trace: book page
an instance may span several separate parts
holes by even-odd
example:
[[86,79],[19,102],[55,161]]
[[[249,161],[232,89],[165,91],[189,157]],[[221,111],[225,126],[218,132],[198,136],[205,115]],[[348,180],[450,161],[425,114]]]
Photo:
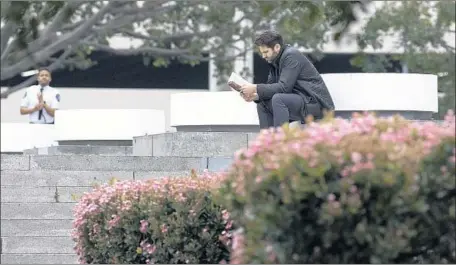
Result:
[[234,72],[232,72],[228,80],[228,85],[233,89],[239,92],[242,85],[248,84],[250,83],[238,74]]

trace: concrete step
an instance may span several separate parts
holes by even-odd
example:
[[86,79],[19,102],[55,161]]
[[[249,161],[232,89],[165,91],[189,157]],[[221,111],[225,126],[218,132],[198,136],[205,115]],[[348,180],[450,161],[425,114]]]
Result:
[[73,209],[76,203],[12,203],[3,203],[2,201],[1,205],[1,220],[19,220],[73,220]]
[[58,236],[54,237],[48,236],[44,236],[36,237],[38,236],[12,237],[2,237],[2,254],[75,254],[74,247],[75,244],[69,234],[68,236]]
[[48,171],[39,171],[41,170],[33,171],[9,170],[1,171],[1,185],[5,187],[13,186],[16,187],[54,187],[58,186],[63,187],[91,187],[96,184],[108,183],[110,179],[114,177],[120,180],[134,180],[134,171],[66,171],[62,170]]
[[257,133],[235,132],[172,132],[168,133],[135,137],[133,141],[133,155],[138,156],[155,156],[160,157],[164,156],[199,157],[225,157],[233,156],[235,152],[241,148],[247,147],[249,142],[257,136]]
[[30,156],[25,155],[11,154],[3,154],[3,152],[0,156],[1,171],[8,170],[30,170]]
[[72,226],[72,220],[47,220],[43,219],[31,220],[20,220],[22,219],[14,220],[5,220],[1,219],[1,235],[4,237],[13,237],[17,236],[24,237],[40,237],[44,236],[57,237],[55,236],[65,237],[71,234]]
[[[191,172],[190,170],[176,171],[66,171],[62,170],[48,171],[30,171],[9,170],[1,172],[1,184],[3,188],[12,187],[22,188],[39,187],[67,187],[92,187],[97,184],[104,184],[109,182],[112,178],[116,178],[118,180],[144,180],[153,178],[170,177],[175,177],[188,176]],[[210,159],[209,166],[211,169],[218,166],[221,167],[225,164],[229,163],[230,159],[222,160],[224,159]],[[202,172],[201,170],[196,172]]]
[[6,264],[79,264],[78,257],[74,254],[1,254],[1,263]]
[[70,202],[77,202],[77,199],[85,193],[93,189],[90,187],[61,187],[57,186],[53,187],[30,187],[8,186],[1,186],[1,203],[47,203]]
[[54,146],[37,148],[24,150],[24,154],[33,155],[72,155],[77,154],[82,155],[93,154],[98,155],[115,156],[132,155],[132,146],[89,146],[67,145],[62,145],[58,146]]
[[149,171],[172,172],[209,169],[210,170],[224,170],[216,166],[229,164],[232,160],[232,156],[228,157],[186,157],[168,156],[164,157],[132,156],[109,156],[87,155],[16,155],[10,155],[2,154],[1,158],[2,166],[2,170],[37,171],[41,170],[46,171],[56,170],[65,171]]

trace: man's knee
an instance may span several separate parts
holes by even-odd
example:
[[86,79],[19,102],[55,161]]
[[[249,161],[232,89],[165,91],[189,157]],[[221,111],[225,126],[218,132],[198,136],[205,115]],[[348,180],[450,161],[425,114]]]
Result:
[[274,106],[280,104],[284,104],[284,95],[286,94],[280,93],[276,93],[278,94],[274,94],[271,100],[272,105]]

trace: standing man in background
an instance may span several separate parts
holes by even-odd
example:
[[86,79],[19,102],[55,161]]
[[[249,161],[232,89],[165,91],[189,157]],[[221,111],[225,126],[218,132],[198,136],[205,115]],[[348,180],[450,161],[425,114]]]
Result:
[[41,68],[38,70],[37,77],[38,85],[35,85],[28,87],[22,99],[21,104],[20,111],[21,115],[29,115],[29,119],[30,123],[35,124],[54,124],[54,119],[55,111],[58,109],[60,101],[60,95],[57,89],[49,86],[51,80],[51,73],[49,69],[45,68]]
[[254,101],[257,105],[257,110],[261,129],[272,127],[278,127],[286,123],[297,121],[303,123],[308,115],[312,115],[316,119],[322,119],[324,110],[331,111],[335,108],[332,98],[321,76],[312,63],[299,50],[288,45],[284,45],[283,37],[275,31],[266,31],[256,38],[255,44],[259,49],[261,56],[270,64],[270,70],[266,84],[246,84],[240,88],[242,97],[248,102]]

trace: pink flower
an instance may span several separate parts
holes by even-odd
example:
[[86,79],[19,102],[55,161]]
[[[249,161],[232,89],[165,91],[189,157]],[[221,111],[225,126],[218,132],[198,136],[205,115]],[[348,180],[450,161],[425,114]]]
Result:
[[228,211],[226,210],[222,210],[222,218],[224,221],[228,221],[230,217],[230,215]]
[[140,244],[140,246],[145,253],[149,254],[153,254],[156,250],[156,246],[149,243],[145,241],[142,241]]
[[452,155],[454,156],[449,157],[448,160],[450,163],[456,164],[456,156]]
[[356,186],[352,185],[350,189],[350,192],[354,193],[358,191],[356,190],[358,190]]
[[256,183],[260,183],[262,181],[263,177],[259,176],[256,176],[255,181]]
[[146,233],[148,228],[148,224],[149,225],[148,221],[144,220],[141,220],[140,223],[140,232],[142,233]]
[[120,216],[116,215],[112,215],[112,219],[109,221],[108,222],[108,229],[110,229],[116,226],[118,225],[116,224],[118,224],[120,220]]
[[351,154],[351,158],[352,162],[356,164],[357,163],[361,162],[362,158],[362,155],[361,154],[357,152],[354,152]]
[[244,264],[243,259],[245,243],[245,238],[241,231],[240,232],[239,230],[234,233],[233,238],[232,248],[231,255],[231,264]]
[[168,230],[168,226],[167,228],[166,224],[162,224],[161,228],[161,232],[164,233],[166,233]]
[[228,222],[225,227],[225,229],[229,230],[230,229],[232,228],[233,221],[232,220],[228,221]]
[[441,166],[440,168],[441,172],[445,174],[446,172],[447,174],[448,170],[446,166]]

